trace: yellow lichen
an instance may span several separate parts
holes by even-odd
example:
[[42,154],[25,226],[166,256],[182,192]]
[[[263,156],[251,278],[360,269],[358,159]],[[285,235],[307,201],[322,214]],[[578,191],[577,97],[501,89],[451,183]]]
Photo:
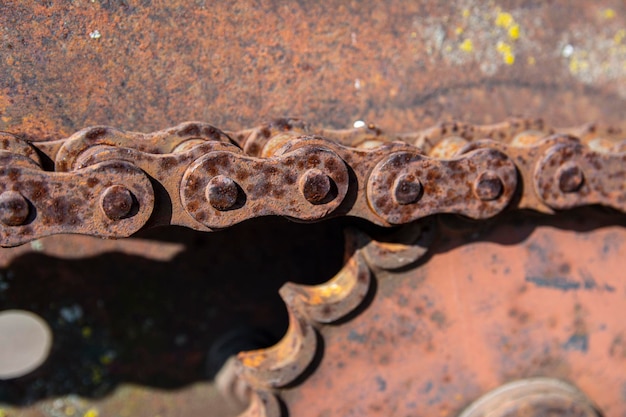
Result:
[[507,28],[511,27],[514,23],[514,20],[511,14],[506,12],[499,12],[497,16],[496,17],[495,22],[496,26]]
[[518,24],[514,24],[509,28],[508,33],[509,37],[514,40],[518,39],[520,35],[520,28]]
[[102,355],[100,358],[100,363],[102,363],[104,365],[108,365],[113,362],[113,357],[110,355]]
[[502,55],[503,61],[504,63],[508,65],[512,65],[515,61],[515,56],[513,52],[512,47],[511,45],[501,41],[499,41],[496,46],[497,51]]
[[462,34],[464,30],[462,26],[461,28],[460,26],[455,29],[455,33],[458,35]]
[[620,44],[625,37],[626,37],[626,29],[620,29],[615,35],[613,39],[616,44]]
[[99,415],[99,411],[94,408],[90,408],[84,413],[83,417],[98,417]]
[[574,56],[570,59],[569,63],[569,67],[570,71],[574,75],[584,71],[588,70],[589,66],[590,65],[588,61],[582,60],[578,56]]
[[76,409],[72,406],[66,406],[64,410],[64,414],[69,417],[73,416],[76,412]]
[[468,18],[470,15],[470,11],[468,9],[464,9],[462,12],[462,16],[465,18]]
[[534,64],[535,66],[536,60],[533,56],[529,56],[527,60],[528,64],[529,65],[533,66]]
[[0,409],[0,417],[8,417],[8,413],[3,409]]
[[459,49],[465,52],[469,52],[468,53],[473,51],[473,44],[471,40],[472,39],[466,39],[459,45]]
[[102,382],[102,374],[101,370],[95,367],[92,368],[91,379],[94,384],[98,384]]
[[602,10],[602,14],[605,19],[611,19],[615,17],[616,15],[616,14],[615,10],[609,8]]

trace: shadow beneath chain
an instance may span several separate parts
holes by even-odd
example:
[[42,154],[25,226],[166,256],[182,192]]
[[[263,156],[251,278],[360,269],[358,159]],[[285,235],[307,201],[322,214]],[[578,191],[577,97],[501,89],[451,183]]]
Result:
[[[82,247],[72,246],[72,236],[57,237],[34,242],[30,251],[18,254],[0,270],[0,310],[21,309],[33,312],[45,319],[52,329],[54,341],[50,357],[39,370],[18,379],[0,382],[0,401],[12,404],[28,404],[44,398],[72,394],[88,397],[99,397],[108,393],[118,384],[127,382],[167,389],[179,388],[198,381],[211,379],[227,357],[238,350],[269,346],[282,336],[287,326],[287,311],[277,291],[287,281],[308,284],[319,284],[331,278],[343,265],[343,226],[341,221],[330,221],[313,224],[297,224],[275,217],[247,222],[220,233],[201,233],[173,227],[147,231],[136,238],[117,242],[113,252],[101,251],[97,245],[105,247],[112,242],[82,238]],[[92,257],[76,258],[82,252],[92,252]]]

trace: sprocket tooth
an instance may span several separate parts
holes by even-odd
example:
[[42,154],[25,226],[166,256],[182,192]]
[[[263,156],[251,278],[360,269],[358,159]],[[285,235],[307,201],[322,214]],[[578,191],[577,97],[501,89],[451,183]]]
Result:
[[434,240],[437,233],[437,225],[433,218],[428,218],[421,221],[414,222],[404,226],[383,238],[377,239],[373,239],[361,231],[365,243],[363,247],[363,254],[366,261],[374,271],[379,270],[397,270],[416,263],[420,259],[425,256]]
[[279,388],[289,384],[304,372],[314,358],[317,348],[317,335],[312,325],[288,304],[289,325],[285,335],[277,344],[268,348],[251,351],[242,352],[238,354],[238,373],[250,385],[255,388],[264,389]]
[[345,317],[361,305],[370,290],[372,278],[371,271],[360,249],[363,235],[349,229],[346,233],[346,253],[349,257],[341,271],[325,283],[314,286],[286,283],[279,291],[287,307],[289,318],[289,325],[285,335],[277,344],[268,348],[238,353],[236,364],[239,376],[256,392],[257,398],[253,396],[251,405],[241,417],[260,416],[273,416],[276,409],[280,411],[276,397],[272,402],[267,399],[273,396],[272,390],[287,386],[301,376],[310,366],[318,350],[318,335],[315,329],[315,325],[331,323]]
[[320,323],[331,323],[340,319],[350,313],[359,306],[369,291],[371,279],[371,273],[360,252],[356,252],[348,261],[342,270],[330,280],[323,284],[315,286],[310,286],[291,283],[286,283],[279,291],[281,296],[291,307],[295,308],[298,312],[312,321]]
[[267,391],[255,391],[251,393],[250,403],[246,409],[237,417],[281,417],[281,410],[280,405],[276,397],[271,393]]

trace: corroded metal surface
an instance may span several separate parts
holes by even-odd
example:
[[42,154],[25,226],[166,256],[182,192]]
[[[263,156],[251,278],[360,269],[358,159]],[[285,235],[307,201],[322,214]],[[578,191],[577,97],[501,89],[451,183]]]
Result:
[[[374,298],[365,310],[350,320],[332,324],[320,324],[309,318],[324,341],[323,357],[307,371],[307,378],[299,386],[288,386],[273,375],[271,385],[286,404],[290,414],[299,416],[340,415],[456,415],[484,393],[512,380],[538,376],[554,378],[574,384],[592,400],[555,397],[544,387],[533,394],[522,390],[528,397],[517,404],[484,406],[470,415],[543,415],[547,411],[561,415],[596,415],[589,404],[595,403],[603,416],[622,416],[625,411],[624,336],[626,328],[620,317],[624,307],[624,281],[618,271],[622,262],[619,255],[626,241],[623,216],[588,209],[565,217],[510,216],[492,227],[471,227],[462,233],[443,225],[439,241],[434,244],[428,257],[417,269],[377,272]],[[256,380],[250,376],[247,352],[239,357],[247,369],[243,376],[262,393],[267,393],[268,378],[263,377],[267,364],[254,362]],[[284,366],[310,360],[310,355],[299,357],[293,348],[280,357]]]
[[36,139],[61,139],[88,125],[115,125],[125,130],[156,131],[182,120],[209,120],[225,129],[235,129],[287,114],[342,129],[356,120],[373,121],[388,130],[407,130],[432,124],[445,117],[477,123],[493,123],[513,114],[542,115],[559,126],[577,123],[582,117],[616,123],[624,117],[624,4],[618,0],[605,0],[597,2],[476,1],[423,1],[347,2],[340,0],[286,4],[243,0],[221,4],[202,0],[159,3],[141,1],[101,0],[64,3],[8,0],[0,5],[1,48],[0,81],[0,128]]
[[[108,159],[123,160],[146,172],[156,197],[151,218],[142,228],[175,223],[204,230],[208,227],[181,210],[162,210],[180,201],[177,193],[188,162],[219,149],[268,160],[309,145],[326,148],[338,155],[358,177],[333,215],[346,215],[345,205],[370,222],[390,226],[370,208],[366,192],[371,167],[394,152],[419,150],[434,160],[448,160],[485,147],[506,154],[520,173],[511,206],[558,214],[536,227],[551,242],[531,251],[532,235],[519,236],[519,220],[490,236],[507,244],[500,248],[513,271],[510,278],[472,226],[451,216],[434,219],[452,230],[423,227],[421,220],[388,233],[360,223],[374,239],[357,232],[351,264],[372,269],[366,296],[352,268],[345,268],[327,284],[317,269],[329,256],[310,264],[311,248],[297,250],[303,239],[318,236],[315,245],[337,248],[338,236],[314,233],[327,227],[327,221],[294,237],[280,228],[263,231],[296,244],[274,248],[265,240],[253,247],[241,247],[243,241],[258,240],[263,233],[243,233],[248,222],[229,229],[235,243],[171,260],[169,232],[139,232],[164,241],[98,241],[84,237],[55,236],[1,251],[0,308],[38,309],[56,331],[76,344],[60,343],[70,358],[58,358],[36,377],[0,385],[0,400],[18,404],[44,400],[28,408],[0,407],[0,416],[83,416],[228,415],[237,410],[220,406],[212,386],[195,385],[205,350],[216,334],[233,324],[233,307],[248,306],[252,322],[272,327],[287,316],[267,317],[269,298],[283,281],[317,272],[319,281],[287,285],[282,294],[301,329],[313,328],[319,337],[312,358],[290,357],[300,367],[287,376],[250,365],[244,373],[263,388],[254,392],[248,415],[276,416],[288,409],[294,416],[355,411],[359,414],[454,414],[503,382],[539,375],[565,379],[577,386],[608,416],[623,414],[619,378],[607,373],[623,370],[623,329],[613,320],[624,308],[615,298],[620,284],[598,270],[591,280],[581,265],[600,259],[607,270],[621,271],[615,252],[581,258],[620,241],[620,227],[593,222],[601,211],[588,211],[583,219],[560,212],[573,206],[600,203],[623,211],[622,163],[616,157],[625,147],[609,138],[615,133],[592,124],[582,129],[555,132],[541,122],[497,128],[489,125],[512,115],[542,116],[552,126],[570,126],[582,121],[601,120],[615,126],[623,123],[626,74],[626,11],[623,2],[460,1],[313,2],[277,3],[181,1],[159,2],[88,0],[69,2],[4,1],[0,5],[0,129],[16,135],[0,134],[0,167],[9,164],[28,174],[65,179]],[[130,334],[142,334],[147,312],[162,326],[166,315],[186,318],[169,332],[182,328],[206,345],[154,354],[149,350],[162,341],[153,335],[131,355],[97,357],[109,339],[102,334],[123,332],[118,322],[128,323]],[[105,222],[127,221],[137,206],[133,193],[116,182],[89,201]],[[0,221],[12,228],[29,221],[35,208],[25,198],[49,205],[44,197],[7,189],[0,199]],[[330,178],[318,167],[302,173],[293,187],[311,206],[333,195]],[[234,180],[218,174],[203,193],[208,210],[225,211],[238,205],[239,191]],[[411,179],[415,172],[397,172],[388,192],[395,203],[415,206],[426,188]],[[150,303],[141,295],[152,290],[149,282],[127,288],[134,276],[163,278],[163,273],[182,278],[188,293],[180,297],[180,282],[175,280]],[[124,385],[113,393],[110,387],[120,381],[160,387],[158,373],[195,375],[176,384],[186,389],[167,392]],[[472,196],[486,202],[502,193],[499,178],[488,173],[471,182]],[[86,317],[71,323],[57,317],[70,287],[71,299],[84,307]],[[225,251],[233,256],[216,277],[220,291],[199,284],[215,263],[223,265]],[[286,118],[246,132],[235,130],[287,114],[332,129],[318,129]],[[210,322],[210,335],[191,331],[207,324],[196,316],[207,305],[222,309]],[[465,287],[448,277],[466,274],[465,267],[475,271],[479,286]],[[104,252],[119,253],[69,265],[56,259]],[[257,255],[281,267],[271,275],[266,264],[241,271]],[[165,126],[190,120],[210,120],[226,132],[198,122],[163,131]],[[64,148],[64,139],[86,126],[102,126],[75,134],[77,148]],[[545,231],[544,223],[565,225],[574,236]],[[505,284],[524,280],[529,296],[518,295]],[[306,132],[307,140],[294,141],[284,127]],[[209,238],[188,235],[184,246],[192,248]],[[104,313],[96,308],[96,292],[105,298]],[[415,130],[421,134],[386,135],[381,132]],[[62,307],[63,317],[75,317],[78,309]],[[401,306],[412,306],[417,318],[411,321]],[[469,123],[444,123],[421,130],[447,118]],[[56,205],[71,216],[78,207]],[[171,298],[184,300],[176,310],[168,303]],[[321,397],[335,409],[319,409]],[[295,378],[286,388],[267,389]],[[327,308],[338,305],[341,319]],[[600,161],[607,176],[596,173]],[[25,140],[37,142],[38,154]],[[263,383],[268,374],[278,383]],[[534,176],[538,163],[545,169]]]
[[[387,135],[374,127],[340,131],[315,128],[297,120],[281,119],[267,126],[226,134],[207,124],[186,123],[162,132],[145,135],[102,127],[87,128],[65,140],[31,145],[54,163],[55,172],[44,171],[24,150],[28,145],[16,137],[4,139],[8,144],[2,154],[0,207],[2,220],[0,246],[13,246],[55,233],[78,233],[113,238],[126,237],[150,226],[179,225],[202,231],[222,230],[252,218],[277,215],[300,221],[316,221],[339,216],[358,217],[382,226],[402,225],[436,214],[458,214],[474,219],[489,219],[509,208],[535,208],[545,212],[595,204],[626,210],[624,137],[621,129],[591,125],[568,129],[553,129],[538,120],[513,119],[496,125],[443,124],[419,132]],[[593,146],[599,139],[605,144],[600,148]]]

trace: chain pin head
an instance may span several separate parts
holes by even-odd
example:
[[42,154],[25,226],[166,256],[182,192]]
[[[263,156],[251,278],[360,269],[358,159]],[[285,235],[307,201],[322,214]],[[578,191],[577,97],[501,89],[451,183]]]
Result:
[[4,191],[0,196],[0,221],[7,226],[18,226],[23,224],[27,219],[29,212],[29,203],[18,191]]
[[330,177],[322,172],[318,169],[310,169],[300,178],[300,189],[306,200],[313,204],[318,204],[323,202],[329,194],[331,190],[331,181]]
[[236,204],[239,193],[239,187],[231,178],[221,175],[217,175],[210,180],[206,189],[206,197],[210,204],[217,210],[224,211],[232,208]]
[[132,193],[125,186],[119,185],[114,185],[107,188],[102,195],[101,204],[102,212],[110,219],[116,221],[129,216],[133,207],[134,199]]
[[479,175],[474,184],[474,191],[476,196],[483,201],[491,201],[497,199],[503,193],[503,183],[499,176],[494,171],[485,171]]
[[422,186],[420,182],[412,176],[405,174],[401,175],[395,180],[393,188],[393,198],[397,204],[404,205],[412,204],[418,201],[422,192]]
[[578,165],[574,163],[570,162],[565,164],[559,168],[556,174],[560,190],[565,193],[570,193],[578,191],[582,185],[584,180],[584,176],[582,171]]

